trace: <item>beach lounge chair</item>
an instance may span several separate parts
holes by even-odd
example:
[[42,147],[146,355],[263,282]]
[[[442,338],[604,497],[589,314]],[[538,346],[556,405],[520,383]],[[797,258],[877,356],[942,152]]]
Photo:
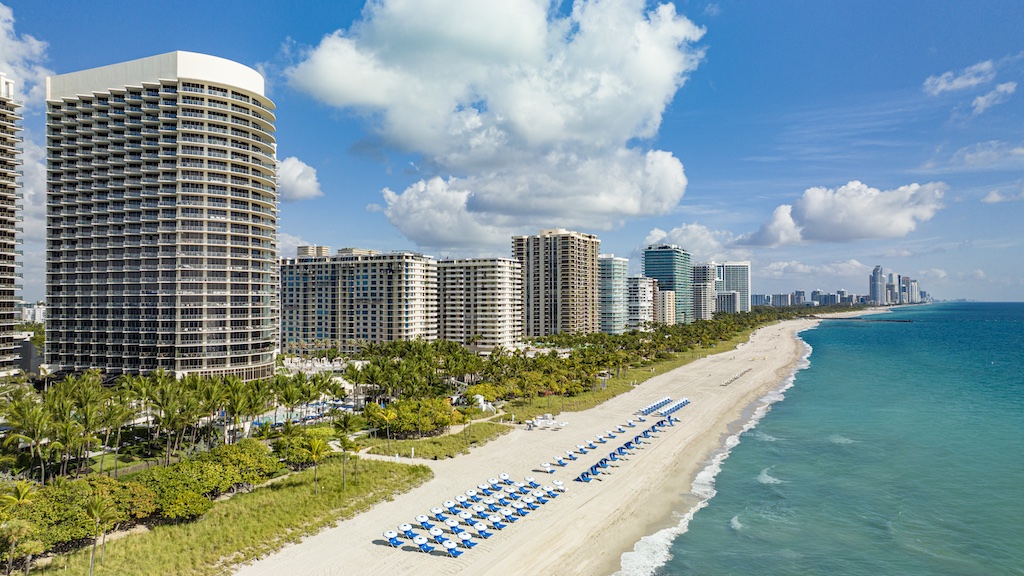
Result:
[[468,532],[464,531],[459,534],[459,538],[461,543],[466,549],[470,549],[476,546],[477,542],[473,541],[472,536]]
[[529,510],[527,509],[526,505],[521,502],[516,502],[512,505],[514,512],[520,516],[525,516],[529,514]]
[[453,534],[457,535],[465,531],[460,524],[458,520],[453,518],[446,521],[446,526],[450,529]]
[[590,467],[589,471],[592,476],[600,475],[601,473],[599,466],[596,464]]
[[430,510],[437,522],[443,522],[448,519],[442,512],[439,508],[434,508]]
[[486,524],[480,522],[472,525],[477,534],[481,537],[485,539],[490,538],[493,534],[486,530]]
[[590,475],[588,472],[584,472],[575,478],[576,481],[583,482],[590,482],[591,480]]
[[443,503],[444,508],[453,516],[455,516],[458,514],[458,510],[456,508],[456,503],[450,500]]
[[604,435],[598,435],[597,438],[597,443],[602,443],[602,444],[606,443],[606,441]]
[[499,479],[507,485],[509,485],[513,484],[513,482],[510,477],[507,473],[503,473],[499,475]]
[[549,485],[544,485],[541,489],[546,493],[549,498],[556,498],[558,495],[558,493],[553,486]]
[[618,456],[616,452],[613,452],[609,454],[609,460],[612,461],[617,461],[619,460]]
[[555,457],[555,462],[558,466],[563,467],[567,466],[567,464],[562,457],[558,457],[556,459]]
[[587,448],[591,449],[592,450],[596,450],[597,447],[593,441],[588,441]]
[[471,522],[474,517],[474,513],[470,511],[463,511],[458,514],[459,519],[467,523],[467,524]]
[[430,530],[429,533],[434,540],[439,544],[441,544],[448,539],[444,536],[444,532],[440,528],[436,527]]
[[414,544],[416,544],[422,552],[430,554],[435,548],[431,546],[427,543],[428,541],[425,537],[421,536],[417,536],[414,540]]
[[420,524],[423,529],[428,530],[434,527],[434,524],[430,523],[428,517],[424,515],[420,515],[415,518],[416,522]]
[[578,459],[572,451],[568,450],[565,451],[566,456],[569,460],[574,461]]
[[552,467],[550,463],[546,462],[543,463],[541,463],[541,469],[545,472],[550,474],[554,474],[556,470]]
[[468,497],[460,494],[455,497],[457,504],[463,508],[469,508],[472,504]]
[[448,555],[452,557],[457,558],[463,554],[464,552],[457,549],[457,543],[450,541],[446,541],[443,545]]
[[513,510],[509,508],[502,508],[501,513],[504,518],[506,522],[511,523],[518,521],[518,518]]
[[489,516],[487,520],[491,523],[492,527],[498,530],[504,529],[507,525],[501,522],[502,517],[496,514]]
[[523,498],[522,503],[530,510],[536,510],[540,507],[536,505],[536,500],[532,496],[528,496]]
[[545,498],[546,495],[544,491],[539,489],[532,492],[532,496],[536,501],[542,505],[548,503],[549,499]]
[[538,484],[532,476],[528,476],[524,478],[525,483],[529,485],[532,488],[539,488],[540,485]]
[[398,538],[396,532],[392,531],[387,531],[383,533],[383,537],[387,540],[389,545],[394,548],[401,548],[402,542]]
[[416,535],[413,531],[411,525],[407,523],[403,523],[398,527],[404,536],[410,540],[414,539]]

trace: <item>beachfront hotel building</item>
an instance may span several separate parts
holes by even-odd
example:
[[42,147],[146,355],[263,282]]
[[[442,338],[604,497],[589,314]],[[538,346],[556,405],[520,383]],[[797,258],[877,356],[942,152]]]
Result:
[[659,289],[675,292],[676,301],[676,324],[691,323],[693,319],[692,299],[692,281],[691,254],[679,246],[663,244],[649,246],[645,249],[643,257],[643,270],[644,276],[657,279]]
[[626,280],[628,273],[628,259],[609,254],[599,255],[599,293],[600,331],[609,334],[621,334],[626,331],[627,309],[627,293]]
[[738,292],[739,298],[737,312],[750,312],[751,308],[750,302],[751,286],[750,261],[736,261],[734,262],[725,262],[718,264],[718,279],[716,285],[716,292]]
[[559,333],[591,333],[599,330],[599,255],[600,241],[597,236],[559,228],[544,230],[533,236],[513,236],[512,241],[512,254],[521,264],[523,271],[523,302],[524,332],[527,337],[536,337]]
[[297,353],[305,350],[334,348],[352,351],[362,343],[412,339],[435,340],[438,335],[438,279],[437,262],[431,257],[411,252],[384,253],[373,250],[345,248],[330,256],[327,247],[299,247],[296,257],[281,259],[280,264],[281,350],[287,353]]
[[276,231],[278,210],[274,103],[264,95],[264,78],[254,69],[219,57],[179,51],[47,78],[47,246],[46,250],[47,360],[57,371],[103,370],[107,375],[138,374],[162,368],[179,376],[190,373],[213,376],[235,375],[247,380],[272,376],[274,369]]
[[649,325],[655,321],[655,295],[658,290],[658,283],[655,279],[643,276],[629,276],[627,280],[627,330],[647,329]]
[[478,258],[466,259],[444,260],[437,263],[439,338],[460,343],[473,351],[488,352],[496,348],[513,349],[522,341],[522,271],[520,263],[516,260],[507,258]]
[[694,320],[711,320],[716,310],[716,283],[719,279],[718,274],[718,265],[714,263],[694,265],[692,269],[692,290],[693,316]]
[[0,70],[0,377],[17,374],[20,343],[16,338],[14,329],[18,319],[16,307],[20,275],[18,271],[20,250],[16,248],[20,241],[18,235],[21,231],[19,209],[21,194],[19,193],[21,172],[18,168],[22,162],[20,158],[22,137],[18,135],[22,128],[20,123],[23,118],[19,111],[22,105],[15,97],[15,83]]
[[659,324],[674,325],[676,316],[675,311],[675,295],[673,291],[656,289],[654,293],[654,322]]

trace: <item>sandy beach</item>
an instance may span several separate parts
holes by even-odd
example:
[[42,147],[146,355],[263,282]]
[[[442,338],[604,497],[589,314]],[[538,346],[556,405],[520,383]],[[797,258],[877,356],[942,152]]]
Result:
[[[523,426],[467,455],[443,461],[420,461],[435,470],[434,479],[413,490],[260,561],[240,568],[236,573],[242,576],[291,574],[324,575],[462,574],[471,575],[546,574],[611,574],[620,569],[620,559],[641,537],[678,523],[671,511],[690,508],[699,501],[690,492],[693,480],[728,437],[742,427],[755,403],[791,376],[805,350],[796,333],[814,326],[818,320],[791,320],[761,328],[734,351],[709,356],[652,379],[592,409],[558,416],[569,424],[561,429],[527,429]],[[518,480],[533,475],[541,485],[563,480],[568,491],[486,540],[456,559],[441,555],[441,546],[431,555],[421,553],[409,542],[400,549],[390,548],[380,535],[448,500],[503,472]],[[635,434],[621,435],[552,474],[543,473],[538,465],[635,417],[638,409],[665,396],[692,401],[675,414],[682,422],[659,433],[641,449],[587,484],[571,480]]]

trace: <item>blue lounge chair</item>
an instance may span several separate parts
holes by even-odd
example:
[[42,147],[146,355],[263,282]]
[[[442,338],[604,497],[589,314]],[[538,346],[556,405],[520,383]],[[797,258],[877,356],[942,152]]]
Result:
[[555,463],[559,466],[563,467],[567,466],[567,464],[564,460],[563,458],[557,458]]
[[454,542],[447,542],[444,546],[445,550],[450,557],[457,558],[463,554],[464,552],[457,549],[457,544]]
[[618,455],[616,452],[613,452],[609,454],[609,460],[613,461],[617,461],[619,460]]
[[430,554],[435,548],[429,545],[427,540],[424,536],[419,536],[413,541],[419,548],[421,552]]
[[461,543],[466,549],[470,549],[476,546],[477,542],[473,541],[471,536],[468,532],[464,532],[463,535],[460,535],[460,539]]
[[428,530],[435,526],[429,522],[427,516],[423,515],[420,515],[415,518],[416,522],[420,524],[423,529]]
[[481,522],[473,526],[479,536],[485,539],[490,538],[493,534],[485,529],[487,528]]

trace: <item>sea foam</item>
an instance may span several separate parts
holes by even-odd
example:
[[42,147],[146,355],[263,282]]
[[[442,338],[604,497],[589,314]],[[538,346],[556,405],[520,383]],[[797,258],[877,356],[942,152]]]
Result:
[[613,576],[653,576],[658,568],[665,565],[671,558],[670,548],[676,538],[687,531],[688,525],[697,512],[708,505],[708,501],[715,496],[715,478],[720,471],[722,463],[729,455],[733,447],[739,444],[741,435],[754,428],[757,424],[771,409],[771,405],[783,399],[785,391],[793,386],[797,372],[810,366],[809,358],[813,348],[803,340],[804,353],[794,370],[778,389],[772,391],[761,398],[749,421],[735,434],[726,439],[724,448],[714,453],[707,466],[697,474],[692,484],[691,493],[700,498],[699,502],[684,514],[677,516],[679,520],[676,525],[644,537],[636,543],[632,551],[624,553],[621,557],[621,568]]

